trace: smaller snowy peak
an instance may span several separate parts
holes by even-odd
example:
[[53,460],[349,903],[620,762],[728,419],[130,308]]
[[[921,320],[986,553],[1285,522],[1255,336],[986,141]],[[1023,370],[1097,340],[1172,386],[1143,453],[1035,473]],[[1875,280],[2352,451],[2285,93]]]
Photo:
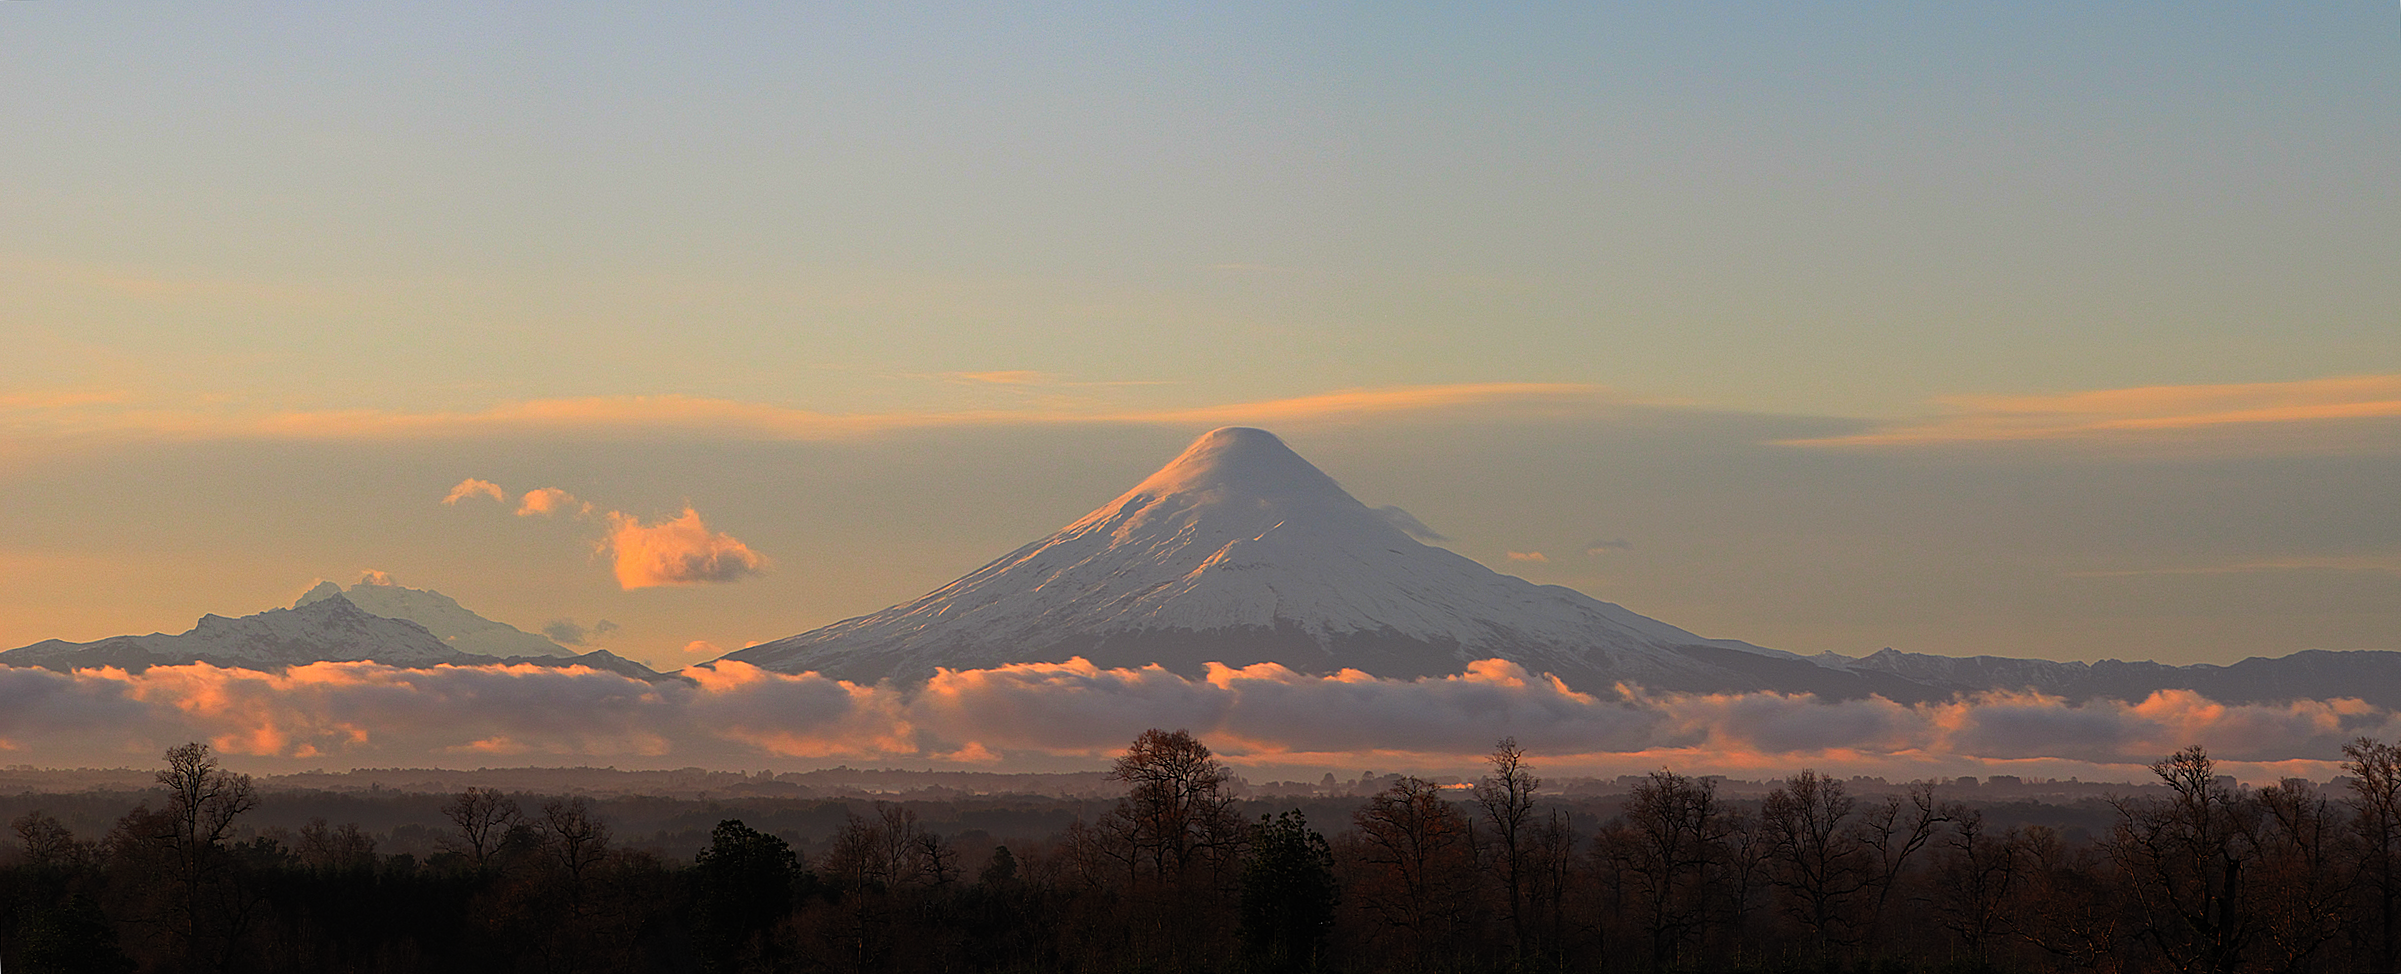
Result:
[[678,679],[603,650],[577,654],[541,653],[495,657],[462,653],[417,622],[378,615],[361,608],[346,592],[313,590],[297,605],[240,617],[205,614],[190,631],[174,635],[122,636],[85,643],[50,640],[0,653],[0,666],[24,666],[64,671],[114,666],[136,672],[150,667],[202,663],[231,668],[273,670],[321,662],[372,662],[397,667],[525,665],[560,668],[580,666],[653,682]]
[[338,593],[291,609],[277,609],[238,618],[207,614],[190,631],[175,635],[122,636],[83,644],[52,640],[0,654],[0,664],[61,668],[116,666],[131,668],[199,662],[247,668],[279,667],[317,662],[373,661],[406,667],[470,660],[416,623],[371,614]]
[[374,615],[413,622],[425,628],[458,652],[491,657],[571,657],[577,653],[547,638],[481,616],[438,591],[409,588],[393,582],[387,573],[369,570],[358,583],[346,589],[330,581],[320,581],[294,604],[295,609],[339,596]]

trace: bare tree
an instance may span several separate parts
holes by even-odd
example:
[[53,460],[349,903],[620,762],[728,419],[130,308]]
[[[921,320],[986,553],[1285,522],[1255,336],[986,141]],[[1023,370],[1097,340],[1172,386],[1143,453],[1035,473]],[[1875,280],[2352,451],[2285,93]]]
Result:
[[1754,814],[1738,806],[1723,810],[1720,845],[1721,854],[1713,872],[1719,920],[1729,930],[1737,943],[1745,942],[1774,866],[1772,839]]
[[1788,895],[1787,913],[1808,932],[1813,950],[1822,954],[1835,945],[1849,943],[1852,926],[1849,915],[1851,900],[1873,880],[1872,866],[1851,825],[1856,813],[1856,800],[1847,795],[1841,782],[1805,768],[1771,792],[1762,803],[1761,819],[1774,863],[1773,883]]
[[1153,728],[1142,733],[1115,764],[1109,776],[1130,786],[1128,795],[1116,805],[1115,818],[1132,844],[1137,861],[1148,865],[1151,877],[1179,884],[1204,860],[1226,867],[1237,857],[1244,824],[1231,810],[1231,798],[1223,789],[1231,774],[1212,755],[1208,748],[1184,730],[1169,732]]
[[847,812],[844,828],[835,836],[824,862],[825,869],[847,888],[861,890],[880,888],[947,885],[958,873],[956,852],[937,834],[923,828],[915,811],[902,805],[878,802],[873,817]]
[[1936,804],[1932,784],[1922,782],[1909,785],[1905,795],[1888,796],[1862,813],[1855,829],[1860,844],[1865,850],[1873,896],[1868,906],[1868,915],[1862,934],[1871,946],[1875,944],[1893,894],[1910,859],[1931,840],[1938,825],[1948,820],[1947,813]]
[[458,831],[456,837],[446,837],[442,840],[445,847],[467,855],[478,871],[484,870],[498,852],[508,831],[522,819],[522,811],[515,800],[497,789],[470,786],[442,806],[441,811]]
[[1474,871],[1472,824],[1444,797],[1439,784],[1405,776],[1353,814],[1356,857],[1366,869],[1358,897],[1389,925],[1407,933],[1419,964],[1426,962],[1434,945],[1447,943],[1465,913],[1467,884]]
[[1629,794],[1624,810],[1624,869],[1629,878],[1634,905],[1648,937],[1651,967],[1662,970],[1678,966],[1680,948],[1702,928],[1707,904],[1705,887],[1712,862],[1717,858],[1725,824],[1719,810],[1713,781],[1691,779],[1664,769],[1652,773]]
[[2107,869],[2100,849],[2088,844],[2071,846],[2052,828],[2038,825],[2027,828],[2020,837],[2025,877],[2009,900],[2010,926],[2019,937],[2079,970],[2115,971],[2117,955],[2127,938],[2119,877]]
[[12,825],[25,851],[27,863],[39,870],[76,865],[88,855],[88,846],[76,840],[61,821],[40,809],[26,813],[13,821]]
[[1936,849],[1934,905],[1935,919],[1966,945],[1970,960],[1984,961],[2005,929],[2014,894],[2023,883],[2023,858],[2019,833],[2014,828],[1995,836],[1988,833],[1981,811],[1955,805],[1945,815],[1951,824]]
[[2235,970],[2261,931],[2247,873],[2258,857],[2256,838],[2260,809],[2250,795],[2217,781],[2214,762],[2200,745],[2192,745],[2150,766],[2172,794],[2165,798],[2115,800],[2119,818],[2108,843],[2108,853],[2124,875],[2127,889],[2144,919],[2143,935],[2164,953],[2171,964],[2182,971],[2219,972]]
[[250,776],[223,770],[206,743],[192,742],[166,751],[167,767],[153,776],[168,792],[166,806],[155,812],[140,808],[119,822],[119,841],[161,853],[177,893],[168,908],[175,934],[190,958],[207,958],[203,966],[221,969],[232,963],[234,952],[251,921],[254,902],[237,887],[226,845],[236,819],[260,803]]
[[173,819],[176,842],[192,856],[198,849],[220,849],[238,816],[255,808],[259,802],[250,776],[222,770],[207,743],[191,742],[166,752],[167,768],[154,774],[155,780],[169,791],[167,810]]
[[544,848],[553,864],[561,869],[566,879],[570,905],[577,919],[582,918],[593,869],[609,857],[611,834],[607,824],[593,813],[587,800],[579,796],[567,799],[555,799],[544,804],[539,827],[543,840]]
[[296,852],[302,864],[312,869],[328,871],[347,871],[373,868],[375,864],[375,840],[354,823],[346,823],[338,827],[330,826],[325,818],[319,817],[304,826],[299,834]]
[[1565,949],[1567,928],[1567,904],[1570,887],[1577,877],[1577,852],[1579,838],[1566,812],[1554,809],[1529,830],[1527,848],[1528,881],[1525,908],[1529,915],[1542,920],[1542,948],[1554,955]]
[[1503,737],[1488,758],[1492,770],[1473,788],[1473,797],[1491,823],[1501,854],[1501,878],[1506,890],[1506,900],[1513,941],[1522,964],[1526,936],[1523,899],[1525,881],[1528,826],[1534,806],[1534,794],[1541,782],[1524,763],[1523,753],[1514,737]]
[[2351,826],[2361,845],[2361,879],[2372,905],[2374,967],[2389,971],[2401,966],[2401,746],[2361,737],[2343,746],[2343,768],[2349,775]]
[[2263,904],[2262,938],[2283,971],[2305,970],[2315,956],[2352,924],[2347,906],[2356,874],[2354,844],[2349,841],[2333,803],[2318,793],[2316,786],[2305,779],[2287,778],[2274,787],[2259,790],[2255,796],[2261,811],[2258,835],[2252,840],[2261,855],[2251,881],[2260,887],[2259,901]]

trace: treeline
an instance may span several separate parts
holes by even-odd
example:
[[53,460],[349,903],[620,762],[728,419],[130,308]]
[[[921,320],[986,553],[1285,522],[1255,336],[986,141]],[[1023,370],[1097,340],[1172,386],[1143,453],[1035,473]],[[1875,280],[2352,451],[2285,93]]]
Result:
[[156,777],[166,796],[128,812],[103,836],[78,836],[45,811],[16,818],[17,862],[0,871],[0,968],[10,972],[793,971],[2334,971],[2393,970],[2401,946],[2401,747],[2363,739],[2345,747],[2345,786],[2328,794],[2298,779],[2259,790],[2236,785],[2196,746],[2152,766],[2164,790],[2114,802],[2115,825],[2084,842],[2042,825],[2000,828],[1926,784],[1890,795],[1852,795],[1842,781],[1802,769],[1757,802],[1721,798],[1711,781],[1660,770],[1638,784],[1606,822],[1578,818],[1540,798],[1541,781],[1513,740],[1500,741],[1480,782],[1461,789],[1407,776],[1350,807],[1345,821],[1238,814],[1225,768],[1189,733],[1152,730],[1135,740],[1110,773],[1123,792],[1108,810],[1043,839],[965,851],[903,804],[856,812],[809,858],[778,836],[726,819],[695,858],[673,861],[623,842],[583,798],[538,799],[472,786],[447,800],[442,851],[426,857],[378,854],[374,836],[351,824],[246,834],[239,825],[262,801],[250,778],[224,770],[204,744],[175,748]]

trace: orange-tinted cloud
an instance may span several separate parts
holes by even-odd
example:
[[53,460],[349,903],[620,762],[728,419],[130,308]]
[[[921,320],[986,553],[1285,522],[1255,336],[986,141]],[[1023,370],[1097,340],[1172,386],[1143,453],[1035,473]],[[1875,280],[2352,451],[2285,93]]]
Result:
[[441,501],[446,505],[454,505],[461,501],[480,496],[487,496],[496,502],[505,503],[505,492],[498,484],[475,478],[466,478],[453,487]]
[[2320,423],[2401,418],[2401,375],[2363,375],[2268,383],[2139,387],[2029,396],[1961,396],[1939,400],[1950,414],[1930,421],[1891,424],[1858,434],[1788,441],[1791,445],[1866,448],[1948,444],[2070,440],[2117,440],[2168,435],[2229,434],[2254,429]]
[[518,516],[546,516],[561,512],[587,515],[593,512],[593,506],[580,500],[563,489],[544,487],[527,492],[521,499],[520,505],[515,512]]
[[[215,406],[133,408],[111,402],[105,410],[71,403],[0,403],[0,420],[32,433],[111,433],[125,436],[188,439],[293,439],[316,440],[451,439],[539,435],[600,437],[673,435],[717,439],[842,440],[906,430],[967,426],[1087,424],[1156,424],[1202,427],[1232,424],[1344,422],[1394,413],[1501,407],[1550,414],[1610,408],[1629,402],[1593,385],[1556,383],[1485,383],[1356,389],[1282,399],[1164,409],[1126,409],[1099,403],[1076,405],[1041,399],[1016,408],[934,412],[838,414],[767,404],[682,395],[618,396],[536,400],[501,404],[466,412],[404,412],[374,409],[262,412]],[[967,373],[990,383],[998,376],[1031,383],[1035,373]]]
[[[524,493],[515,512],[519,517],[548,516],[564,512],[578,518],[597,519],[606,525],[596,548],[609,554],[616,577],[623,589],[730,582],[765,571],[771,562],[735,537],[710,530],[696,511],[688,505],[680,516],[652,523],[620,511],[605,511],[561,488],[544,487]],[[445,504],[476,495],[506,499],[498,484],[470,478],[453,489]]]
[[1052,383],[1056,377],[1049,373],[1025,370],[1002,370],[998,371],[959,372],[944,373],[946,378],[964,382],[1005,385],[1034,385]]
[[1537,551],[1526,552],[1514,551],[1507,551],[1506,556],[1509,560],[1539,563],[1546,563],[1550,560],[1543,552]]
[[1430,386],[1388,387],[1344,390],[1322,394],[1258,402],[1123,414],[1118,420],[1184,425],[1279,424],[1353,420],[1379,415],[1469,407],[1508,406],[1545,413],[1560,413],[1626,405],[1630,400],[1612,396],[1604,387],[1571,383],[1477,383]]
[[2140,780],[2146,763],[2196,742],[2248,781],[2334,774],[2341,744],[2362,735],[2391,740],[2401,729],[2401,715],[2354,700],[2232,705],[2175,689],[2134,701],[2070,701],[2028,693],[1996,693],[1910,706],[1876,698],[1835,702],[1786,693],[1660,694],[1626,686],[1611,694],[1584,694],[1502,660],[1477,661],[1457,676],[1413,680],[1303,675],[1273,664],[1213,668],[1199,680],[1153,668],[1105,669],[1081,660],[940,673],[920,689],[860,685],[725,662],[685,670],[686,680],[652,684],[582,667],[491,666],[397,669],[370,663],[319,663],[274,673],[196,665],[64,673],[0,667],[0,744],[54,763],[107,765],[155,758],[161,741],[207,740],[231,754],[329,767],[474,762],[489,754],[535,755],[537,760],[744,766],[763,754],[816,759],[1004,763],[1013,758],[1106,760],[1146,727],[1188,727],[1238,767],[1474,769],[1500,735],[1516,736],[1549,775],[1638,773],[1666,765],[1682,771],[1768,778],[1803,768],[1904,779],[1968,774],[2080,775],[2090,780]]
[[616,576],[622,588],[629,590],[648,587],[730,582],[765,571],[769,561],[732,536],[711,531],[693,508],[687,506],[680,516],[653,524],[620,512],[608,513],[609,533],[603,545],[612,553]]

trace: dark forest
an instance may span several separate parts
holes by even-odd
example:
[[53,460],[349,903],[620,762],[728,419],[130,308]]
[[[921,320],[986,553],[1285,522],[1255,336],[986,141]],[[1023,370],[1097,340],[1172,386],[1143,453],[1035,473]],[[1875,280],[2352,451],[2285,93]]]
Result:
[[[1365,795],[1290,801],[1239,797],[1228,769],[1188,733],[1149,730],[1114,763],[1106,797],[682,804],[680,816],[724,812],[690,855],[668,830],[620,835],[617,821],[640,811],[624,802],[473,786],[445,795],[385,795],[378,802],[266,792],[195,743],[168,752],[151,788],[104,827],[75,828],[128,794],[28,795],[0,869],[0,963],[8,972],[1199,971],[2392,971],[2401,948],[2401,747],[2363,738],[2344,748],[2346,776],[2327,788],[2296,779],[2260,789],[2237,785],[2197,746],[2161,758],[2152,783],[2040,816],[1926,783],[1872,789],[1800,768],[1757,795],[1725,794],[1717,781],[1658,770],[1602,803],[1550,791],[1513,740],[1499,742],[1481,779],[1464,788],[1390,775]],[[336,816],[413,802],[439,807],[435,826],[376,827]],[[295,829],[255,824],[272,801],[332,810]]]

